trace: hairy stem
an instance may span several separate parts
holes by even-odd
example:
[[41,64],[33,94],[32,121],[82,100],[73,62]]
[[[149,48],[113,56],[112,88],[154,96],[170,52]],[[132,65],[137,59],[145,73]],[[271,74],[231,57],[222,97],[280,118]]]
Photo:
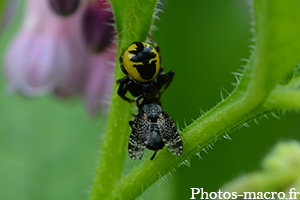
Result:
[[[128,123],[132,116],[132,110],[133,104],[130,104],[121,99],[117,94],[117,90],[118,86],[115,81],[113,88],[113,92],[106,130],[103,141],[100,160],[98,164],[94,181],[89,199],[91,200],[106,199],[112,199],[112,192],[115,187],[116,182],[120,179],[123,171],[127,146],[129,130],[129,125]],[[118,56],[124,47],[135,41],[144,41],[150,29],[157,0],[142,1],[122,0],[110,0],[114,10],[116,26],[118,33],[118,50],[117,54]],[[120,68],[117,55],[116,62],[115,79],[116,80],[124,76]]]
[[300,109],[300,93],[299,89],[291,89],[285,86],[278,86],[275,90],[271,92],[267,100],[264,104],[263,106],[267,109]]
[[233,94],[210,111],[193,123],[180,133],[184,142],[184,151],[182,155],[178,157],[172,155],[165,149],[158,153],[154,161],[147,159],[143,163],[122,179],[114,193],[115,194],[114,199],[118,199],[122,196],[122,199],[135,199],[147,188],[159,179],[185,160],[188,159],[196,153],[206,148],[220,137],[224,136],[228,131],[233,129],[251,119],[264,111],[260,109],[249,110],[250,107],[255,108],[258,106],[249,106],[241,95],[240,97]]
[[[299,8],[300,2],[296,0],[291,0],[285,1],[284,7],[281,0],[254,0],[254,7],[255,31],[256,41],[255,48],[253,53],[237,88],[229,97],[212,109],[181,132],[184,148],[183,154],[179,157],[173,156],[165,149],[159,152],[153,163],[148,159],[121,180],[118,184],[114,193],[114,199],[136,199],[146,189],[156,181],[169,172],[175,167],[201,150],[205,148],[228,132],[241,125],[253,118],[263,113],[270,111],[271,107],[264,106],[266,99],[275,98],[276,94],[272,93],[271,98],[268,98],[269,94],[276,86],[281,79],[295,66],[299,59],[300,47],[300,26],[297,26],[300,17],[299,12],[294,7]],[[294,27],[291,31],[286,27]],[[295,39],[293,44],[291,38]],[[287,29],[280,29],[281,26]]]

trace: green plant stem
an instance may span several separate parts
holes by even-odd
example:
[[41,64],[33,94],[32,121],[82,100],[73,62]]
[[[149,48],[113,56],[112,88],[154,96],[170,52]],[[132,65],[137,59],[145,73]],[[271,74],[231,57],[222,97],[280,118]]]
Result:
[[[169,172],[180,163],[189,158],[196,153],[206,148],[228,132],[263,113],[269,112],[277,108],[283,108],[292,107],[300,109],[300,91],[294,90],[290,91],[282,88],[272,91],[269,97],[261,107],[257,105],[249,105],[249,101],[245,100],[242,95],[233,94],[203,116],[189,126],[180,133],[184,142],[184,152],[179,158],[172,155],[165,149],[158,153],[154,161],[152,161],[148,158],[139,166],[130,173],[124,177],[120,183],[118,183],[117,188],[113,193],[117,195],[112,199],[119,199],[121,196],[123,200],[130,199],[134,199],[141,195],[143,191]],[[254,108],[253,110],[249,110],[249,108]]]
[[[148,159],[119,181],[123,167],[126,151],[127,136],[129,132],[128,122],[131,114],[131,106],[116,95],[117,85],[114,86],[111,109],[108,120],[107,129],[105,136],[97,172],[90,199],[135,199],[151,185],[178,165],[217,140],[228,132],[261,114],[267,112],[276,107],[296,105],[297,92],[290,92],[290,99],[279,98],[283,92],[288,93],[288,91],[274,89],[278,83],[296,64],[299,59],[300,51],[300,28],[298,24],[300,20],[299,8],[300,4],[299,0],[288,0],[283,2],[279,0],[254,0],[254,7],[255,31],[256,41],[255,48],[238,86],[231,95],[185,129],[181,134],[184,145],[184,153],[178,157],[171,155],[166,148],[160,151],[153,162]],[[145,1],[121,1],[111,0],[116,18],[116,24],[119,35],[119,42],[118,55],[122,49],[132,42],[138,40],[144,40],[151,24],[152,18],[144,8],[148,8],[147,5],[152,5],[149,11],[154,8],[152,4]],[[121,78],[122,72],[116,70],[116,78]],[[280,105],[275,105],[276,100]]]
[[[103,140],[101,155],[97,168],[89,200],[93,200],[106,199],[111,200],[113,194],[112,192],[115,187],[116,182],[120,179],[123,171],[127,146],[129,132],[130,127],[128,123],[132,116],[132,108],[135,104],[130,104],[122,99],[117,94],[118,85],[114,82],[110,111],[108,117],[106,131]],[[114,10],[116,26],[118,33],[118,50],[117,55],[121,54],[122,49],[128,47],[126,46],[135,41],[143,41],[145,40],[150,29],[156,4],[157,0],[140,1],[136,0],[135,1],[129,0],[110,0]],[[120,69],[118,56],[117,56],[116,60],[115,81],[125,75]]]
[[[296,0],[287,0],[283,6],[281,0],[256,0],[254,3],[254,9],[256,43],[254,51],[246,68],[240,83],[234,92],[226,99],[181,132],[182,139],[184,144],[184,153],[179,157],[174,157],[165,149],[158,153],[154,161],[147,160],[122,179],[118,184],[114,193],[114,199],[135,199],[146,189],[156,181],[169,172],[176,166],[217,140],[228,132],[261,114],[270,111],[269,107],[262,106],[270,93],[278,83],[296,64],[299,59],[300,51],[300,26],[296,26],[300,20],[299,12],[294,8],[299,8],[300,2]],[[281,26],[286,27],[293,27],[292,31],[285,29],[281,29]],[[291,43],[291,38],[296,39]]]
[[245,104],[241,96],[238,100],[232,97],[236,95],[232,95],[213,109],[197,120],[180,133],[184,142],[184,152],[179,158],[172,155],[165,149],[158,153],[154,161],[150,161],[149,158],[143,163],[123,178],[121,182],[117,186],[117,190],[113,191],[117,196],[113,198],[118,200],[121,196],[123,200],[129,199],[135,199],[147,188],[178,165],[198,152],[205,148],[212,143],[213,143],[220,137],[227,133],[228,131],[233,129],[244,123],[250,119],[258,115],[263,110],[248,110],[249,106]]
[[300,27],[298,24],[300,17],[298,10],[300,9],[300,2],[297,0],[287,0],[283,5],[281,0],[254,0],[254,8],[255,48],[250,60],[251,62],[245,70],[240,84],[239,84],[238,89],[245,92],[245,97],[250,101],[259,101],[262,103],[267,97],[269,93],[287,73],[291,71],[299,60],[300,50]]
[[[104,135],[100,159],[98,164],[93,186],[91,191],[90,200],[107,199],[111,199],[112,190],[114,189],[115,183],[121,176],[123,169],[125,160],[126,152],[125,151],[128,139],[128,137],[125,133],[129,133],[129,128],[128,121],[132,115],[126,110],[130,110],[130,105],[126,102],[121,101],[116,95],[112,99],[113,107],[111,107],[110,114],[108,118],[108,123],[105,135]],[[119,114],[121,111],[122,115]]]
[[291,89],[286,86],[278,86],[276,89],[271,92],[268,98],[265,102],[263,106],[267,109],[271,110],[278,109],[287,109],[285,108],[292,109],[300,109],[300,93],[299,89]]

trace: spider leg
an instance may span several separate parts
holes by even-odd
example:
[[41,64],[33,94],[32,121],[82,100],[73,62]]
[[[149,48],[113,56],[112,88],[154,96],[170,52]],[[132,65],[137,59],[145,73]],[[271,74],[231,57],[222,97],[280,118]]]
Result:
[[127,101],[130,103],[135,101],[125,96],[126,94],[129,90],[130,84],[131,84],[135,83],[127,76],[124,77],[124,78],[117,80],[117,84],[118,83],[120,84],[117,92],[120,97],[126,101]]
[[157,90],[161,92],[158,93],[160,99],[162,93],[167,89],[172,81],[172,80],[174,76],[174,71],[172,70],[167,73],[162,72],[158,74],[157,81]]
[[157,151],[155,151],[151,157],[150,160],[152,161],[156,155]]
[[130,103],[135,101],[125,96],[128,91],[130,92],[133,97],[137,97],[141,95],[142,95],[143,90],[142,92],[141,86],[127,76],[124,77],[124,78],[117,80],[117,84],[118,82],[120,85],[117,92],[119,96]]

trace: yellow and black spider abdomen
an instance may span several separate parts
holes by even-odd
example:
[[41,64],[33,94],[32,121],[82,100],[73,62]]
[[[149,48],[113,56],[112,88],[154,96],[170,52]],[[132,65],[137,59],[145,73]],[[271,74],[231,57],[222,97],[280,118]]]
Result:
[[130,77],[136,81],[141,82],[147,82],[152,80],[156,78],[158,73],[159,73],[160,67],[160,58],[159,54],[155,48],[149,44],[148,43],[140,42],[133,42],[125,51],[123,57],[123,61],[124,67]]

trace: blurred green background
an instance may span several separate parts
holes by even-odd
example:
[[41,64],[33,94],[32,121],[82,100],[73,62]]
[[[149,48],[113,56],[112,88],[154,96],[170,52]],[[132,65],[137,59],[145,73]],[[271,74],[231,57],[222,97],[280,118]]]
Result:
[[[86,114],[83,102],[79,99],[64,101],[51,97],[28,99],[18,96],[9,96],[5,91],[5,79],[1,74],[0,113],[0,200],[64,200],[68,199],[77,200],[87,199],[88,193],[93,180],[93,175],[98,159],[105,123],[103,117],[89,118]],[[162,97],[163,109],[172,117],[179,127],[183,128],[193,120],[199,117],[201,109],[207,111],[221,101],[221,87],[230,92],[234,89],[235,77],[231,73],[239,70],[246,63],[240,59],[249,58],[251,41],[250,22],[251,15],[249,1],[233,0],[227,0],[173,1],[169,0],[164,3],[163,12],[158,16],[162,19],[154,24],[159,28],[154,32],[153,37],[161,48],[162,64],[166,71],[175,70],[175,76],[174,81]],[[268,120],[263,117],[258,124],[250,122],[250,128],[244,128],[234,131],[230,136],[233,140],[224,139],[215,143],[214,150],[209,150],[208,154],[201,152],[202,160],[196,156],[191,159],[191,167],[182,166],[172,173],[172,178],[167,175],[166,181],[160,181],[143,194],[142,199],[182,200],[191,198],[191,187],[203,188],[207,192],[216,191],[225,183],[243,174],[259,169],[261,160],[277,142],[282,140],[299,139],[300,115],[293,113],[287,113],[279,120],[269,115]],[[10,32],[1,37],[1,56],[11,36]],[[128,157],[126,170],[130,169],[136,163]]]

